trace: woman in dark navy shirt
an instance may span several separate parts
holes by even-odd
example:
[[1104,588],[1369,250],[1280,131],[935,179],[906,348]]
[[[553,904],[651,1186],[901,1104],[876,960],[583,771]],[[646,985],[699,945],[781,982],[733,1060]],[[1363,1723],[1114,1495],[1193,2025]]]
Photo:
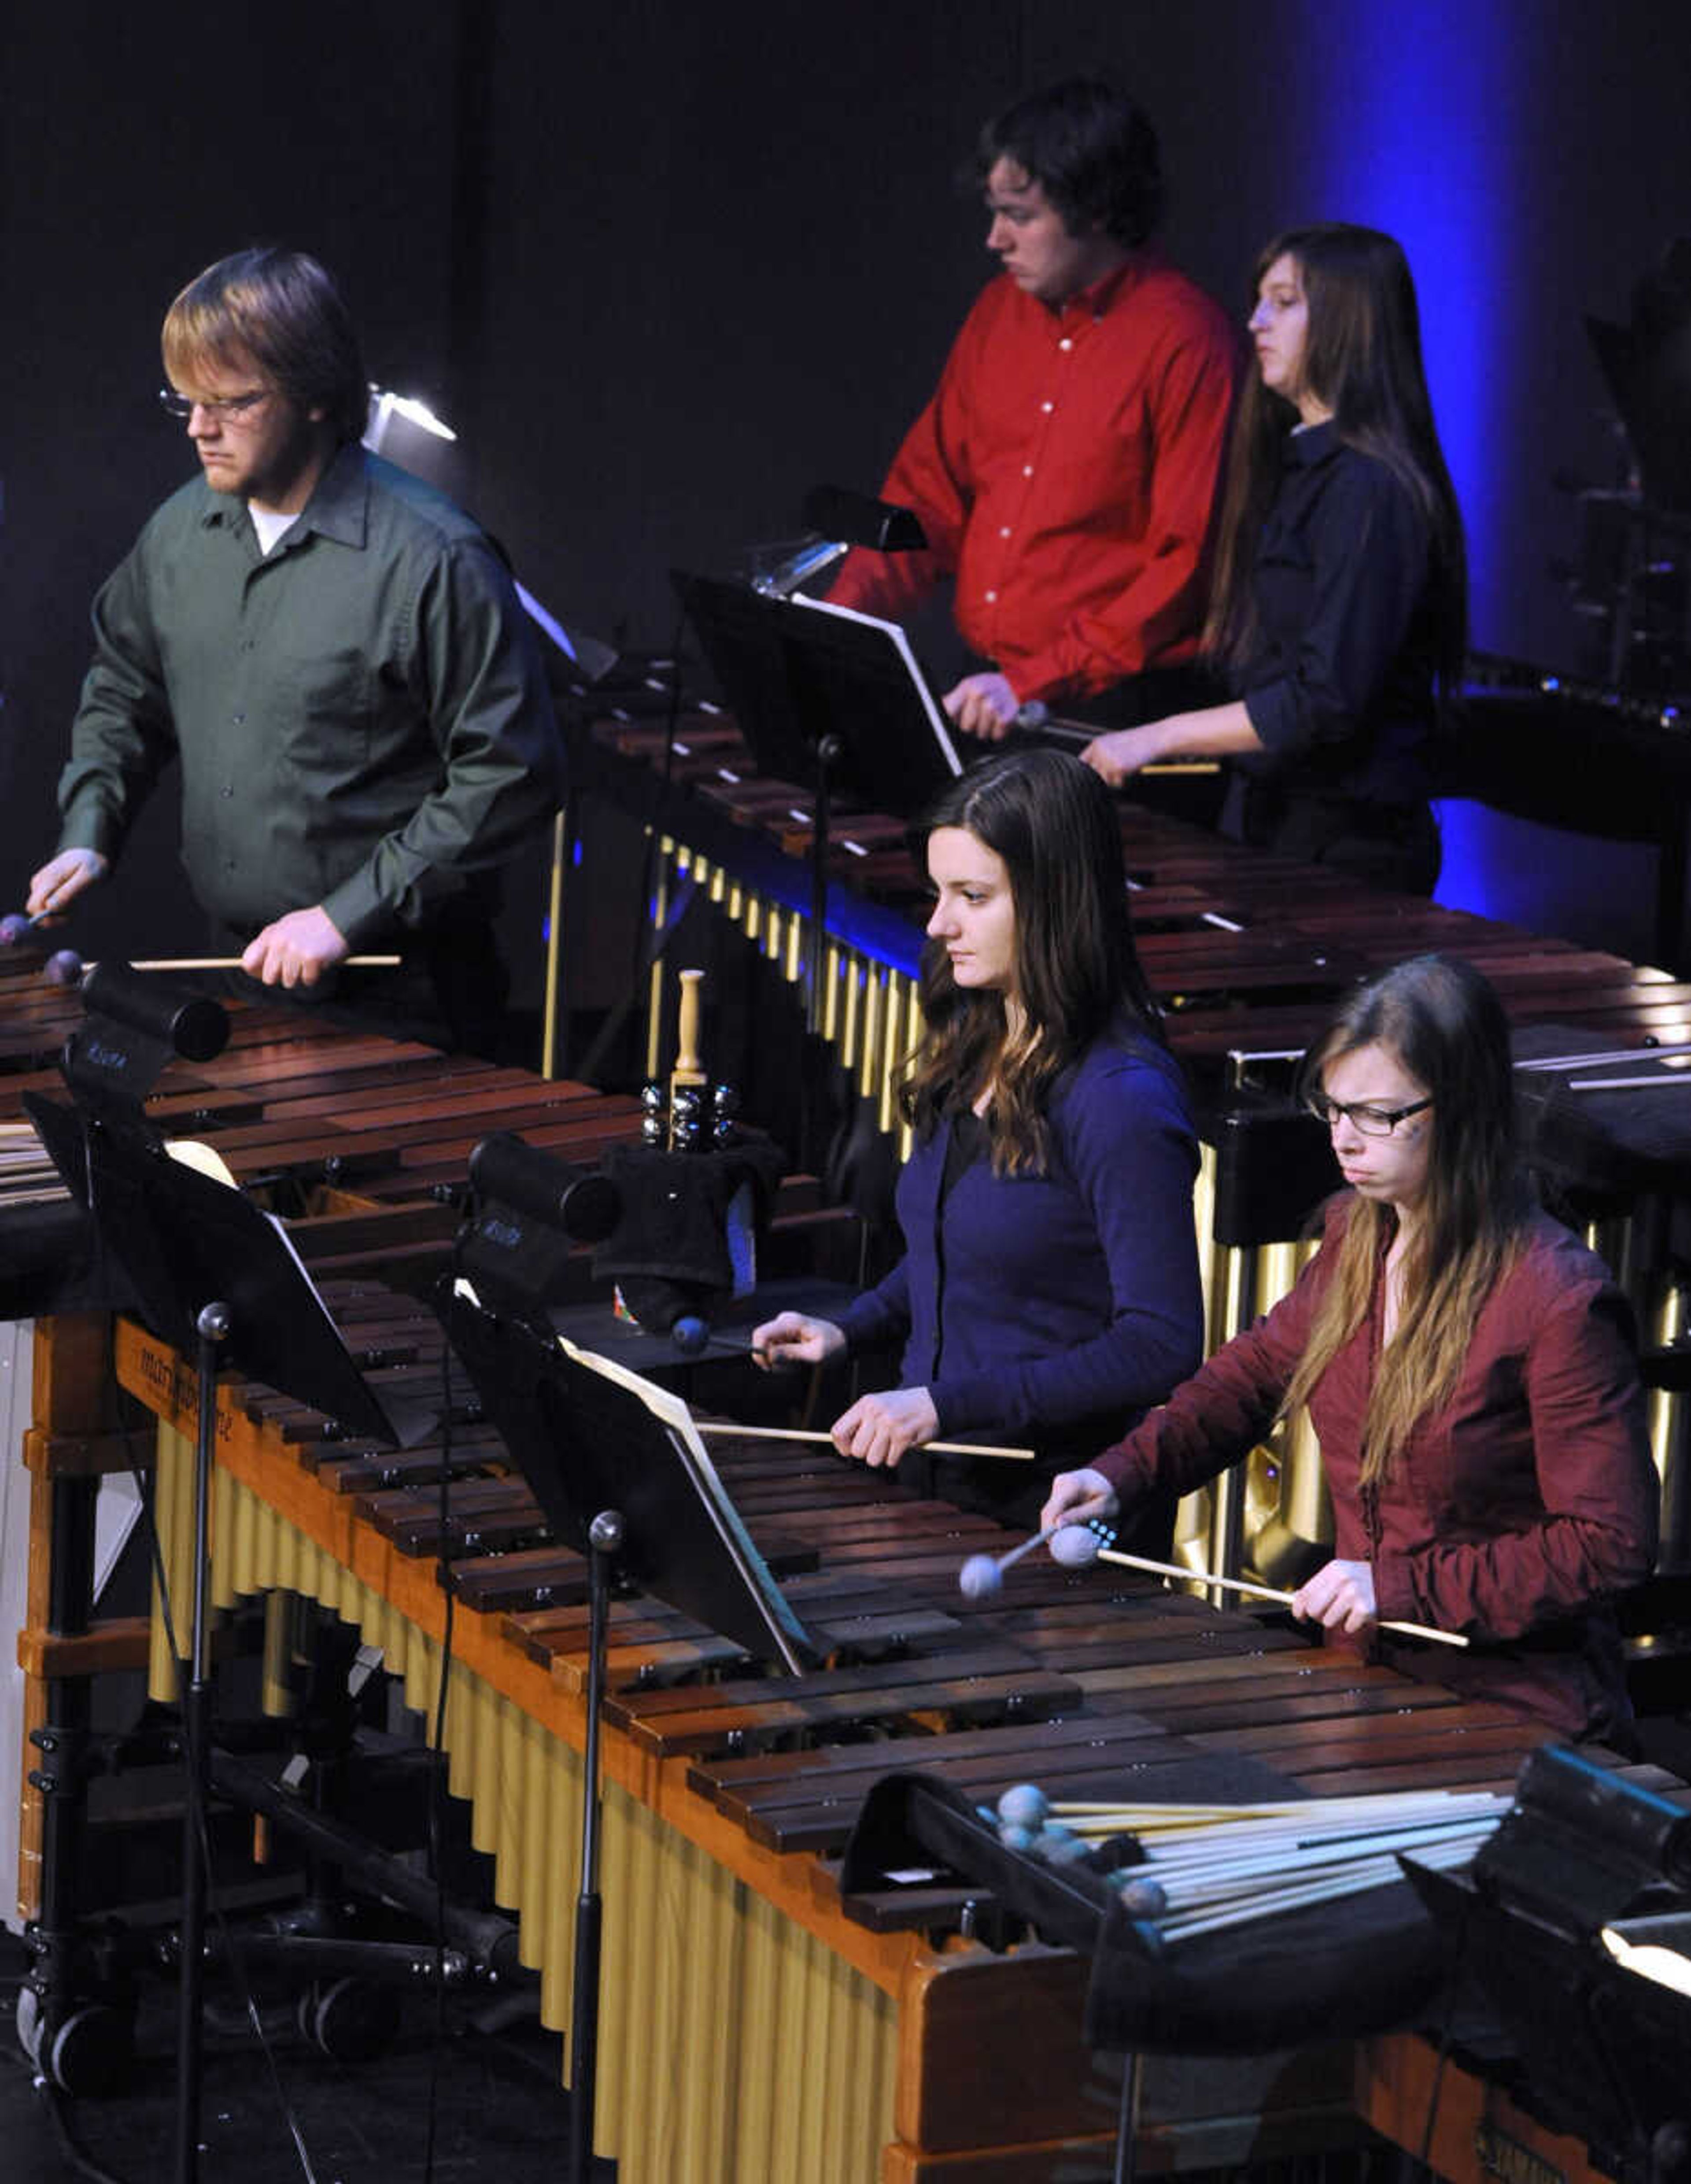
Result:
[[1257,302],[1249,322],[1259,366],[1240,398],[1219,522],[1214,589],[1205,633],[1205,653],[1232,683],[1236,700],[1097,738],[1082,755],[1107,781],[1118,785],[1149,762],[1180,756],[1224,756],[1234,763],[1223,827],[1236,838],[1383,883],[1429,893],[1438,873],[1439,843],[1428,803],[1441,692],[1459,678],[1466,640],[1465,564],[1460,516],[1437,437],[1423,371],[1415,288],[1399,245],[1377,231],[1334,223],[1291,231],[1271,241],[1258,261]]
[[[756,1330],[753,1351],[767,1366],[901,1345],[904,1385],[854,1402],[831,1429],[842,1452],[881,1466],[936,1437],[1033,1445],[1038,1463],[933,1457],[922,1481],[952,1499],[1019,1523],[1037,1509],[1054,1470],[1100,1450],[1164,1396],[1201,1357],[1202,1316],[1192,1201],[1197,1150],[1182,1086],[1133,950],[1118,822],[1108,793],[1075,757],[1048,749],[996,756],[961,777],[928,816],[926,855],[935,896],[921,978],[924,1030],[901,1095],[917,1140],[897,1190],[905,1257],[837,1323],[785,1313]],[[1149,1513],[1147,1532],[1167,1540],[1173,1503]]]

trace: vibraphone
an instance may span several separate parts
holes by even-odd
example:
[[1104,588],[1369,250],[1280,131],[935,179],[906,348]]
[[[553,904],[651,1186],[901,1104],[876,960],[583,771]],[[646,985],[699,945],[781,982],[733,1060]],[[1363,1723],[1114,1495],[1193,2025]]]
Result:
[[[989,1914],[951,1897],[843,1908],[830,1867],[866,1782],[910,1749],[983,1793],[1034,1772],[1074,1792],[1130,1776],[1140,1788],[1247,1753],[1307,1787],[1508,1782],[1532,1736],[1518,1721],[1185,1598],[1019,1564],[994,1612],[969,1608],[955,1589],[962,1560],[1002,1535],[945,1506],[892,1501],[873,1477],[833,1458],[747,1443],[717,1457],[755,1536],[789,1568],[795,1609],[829,1645],[829,1669],[794,1682],[755,1674],[717,1640],[649,1602],[618,1604],[606,1743],[606,1947],[599,2134],[627,2180],[1041,2178],[1112,2142],[1113,2098],[1078,2041],[1083,1973],[1074,1957],[1031,1943],[1005,1953],[967,1933]],[[455,1216],[428,1190],[460,1180],[469,1147],[494,1122],[582,1156],[635,1128],[636,1103],[307,1026],[287,1010],[246,1014],[217,1063],[173,1067],[153,1106],[224,1147],[237,1173],[295,1210],[294,1234],[378,1384],[434,1379],[433,1320],[386,1278],[438,1251]],[[581,1785],[584,1627],[580,1567],[533,1536],[537,1511],[483,1440],[464,1431],[451,1503],[460,1608],[447,1731],[453,1787],[468,1797],[553,2025],[565,2025]],[[420,1710],[433,1704],[444,1607],[433,1574],[434,1490],[416,1483],[426,1450],[397,1458],[323,1436],[321,1424],[265,1390],[221,1388],[214,1535],[218,1601],[284,1588],[358,1625]],[[1334,2048],[1275,2132],[1254,2114],[1267,2082],[1222,2081],[1223,2116],[1202,2111],[1218,2079],[1170,2069],[1153,2098],[1149,2129],[1169,2165],[1206,2166],[1349,2131],[1351,2057]],[[36,1419],[26,1452],[47,1539],[54,1501],[127,1460],[102,1380],[104,1322],[71,1317],[39,1330]],[[162,1417],[157,1506],[180,1578],[193,1373],[141,1329],[120,1322],[114,1355],[118,1381]],[[144,1656],[146,1629],[53,1630],[47,1556],[41,1557],[20,1651],[38,1691]],[[16,986],[0,1033],[17,1067],[7,1087],[53,1084],[44,1057],[73,1019],[72,999]],[[38,1882],[39,1808],[32,1797],[20,1892],[27,1910]]]

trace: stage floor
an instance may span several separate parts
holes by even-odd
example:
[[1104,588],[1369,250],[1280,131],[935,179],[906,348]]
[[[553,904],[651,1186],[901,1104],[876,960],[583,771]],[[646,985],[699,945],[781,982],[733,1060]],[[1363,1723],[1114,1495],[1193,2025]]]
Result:
[[[17,2039],[14,2008],[27,1958],[19,1937],[0,1930],[0,2173],[8,2184],[87,2184],[100,2171],[119,2184],[152,2184],[175,2173],[175,1988],[159,1980],[144,1987],[137,2025],[139,2059],[128,2089],[113,2097],[59,2101],[59,2111],[85,2168],[58,2128]],[[265,2006],[265,2022],[278,2074],[319,2184],[379,2184],[424,2174],[428,2086],[434,2056],[433,2004],[407,1997],[398,2041],[376,2061],[354,2065],[332,2060],[304,2039],[287,2008]],[[439,2058],[433,2175],[444,2184],[558,2184],[565,2166],[567,2100],[561,2090],[558,2040],[531,2021],[496,2033],[477,2033],[455,2009]],[[294,2146],[277,2092],[229,1982],[215,1976],[209,1983],[199,2167],[206,2183],[295,2184],[308,2173]]]

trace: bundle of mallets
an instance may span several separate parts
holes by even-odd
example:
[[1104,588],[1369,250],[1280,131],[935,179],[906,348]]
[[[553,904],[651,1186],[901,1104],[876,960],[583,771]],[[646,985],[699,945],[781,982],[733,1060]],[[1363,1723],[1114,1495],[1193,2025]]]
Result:
[[1093,1872],[1103,1868],[1132,1917],[1156,1925],[1164,1942],[1172,1943],[1384,1886],[1401,1879],[1397,1854],[1409,1852],[1422,1864],[1443,1869],[1465,1864],[1474,1856],[1512,1805],[1509,1792],[1410,1791],[1242,1806],[1136,1805],[1052,1801],[1036,1785],[1023,1783],[1002,1793],[996,1808],[978,1808],[1006,1847],[1059,1865],[1084,1859]]

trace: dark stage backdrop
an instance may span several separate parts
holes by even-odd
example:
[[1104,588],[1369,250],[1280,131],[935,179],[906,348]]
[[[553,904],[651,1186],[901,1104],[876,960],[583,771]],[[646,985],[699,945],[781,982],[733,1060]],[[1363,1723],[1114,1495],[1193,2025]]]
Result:
[[[156,411],[158,319],[173,291],[209,259],[250,240],[286,240],[319,252],[344,279],[379,382],[427,398],[461,433],[458,448],[418,460],[502,536],[530,587],[566,622],[655,645],[670,635],[669,568],[734,566],[751,543],[791,536],[805,488],[823,480],[872,488],[987,267],[979,208],[955,179],[979,119],[1035,82],[1097,66],[1136,87],[1160,125],[1170,185],[1169,252],[1235,307],[1257,244],[1278,226],[1320,216],[1370,220],[1403,236],[1419,276],[1436,401],[1473,533],[1476,642],[1557,663],[1571,659],[1575,635],[1547,560],[1577,549],[1576,510],[1549,482],[1558,465],[1606,476],[1614,462],[1580,315],[1625,315],[1632,281],[1691,220],[1691,11],[1635,0],[1593,9],[1578,0],[1189,0],[1180,7],[1076,0],[863,0],[840,7],[368,0],[140,8],[64,0],[7,10],[3,38],[5,374],[0,786],[7,907],[53,838],[52,789],[86,653],[88,600],[152,505],[192,469],[179,432]],[[1465,809],[1448,813],[1445,898],[1644,951],[1649,859],[1537,839]],[[165,950],[197,931],[174,861],[167,797],[78,940]]]

